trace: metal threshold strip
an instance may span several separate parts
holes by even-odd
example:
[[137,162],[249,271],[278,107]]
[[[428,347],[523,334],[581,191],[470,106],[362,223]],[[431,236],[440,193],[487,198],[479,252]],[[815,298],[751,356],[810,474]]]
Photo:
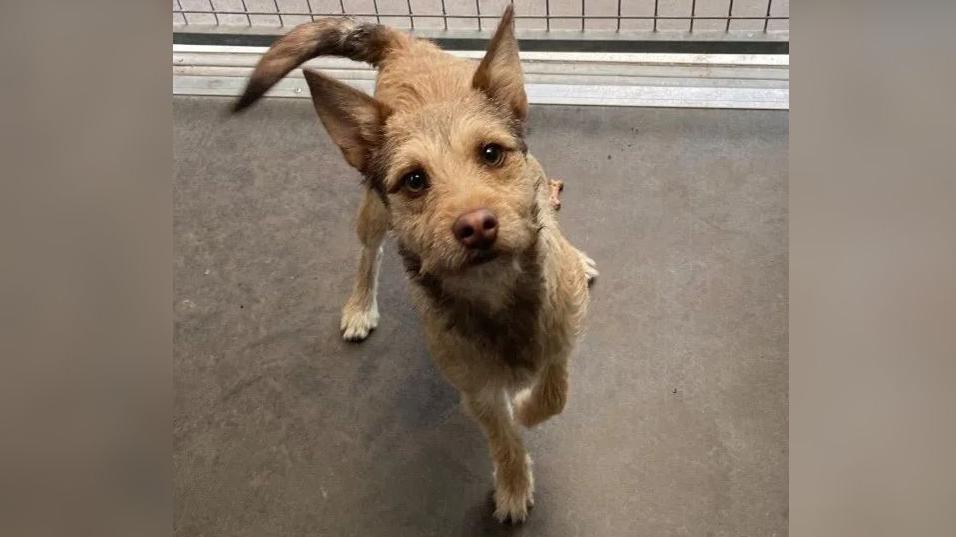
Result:
[[[725,54],[789,54],[789,31],[735,31],[731,32],[707,30],[683,31],[622,31],[591,29],[585,32],[573,30],[517,30],[517,37],[522,51],[597,52],[667,52]],[[248,46],[268,46],[288,29],[284,27],[250,26],[221,26],[192,24],[177,27],[173,36],[173,44]],[[488,32],[458,29],[418,29],[409,31],[413,35],[435,41],[445,50],[483,50],[491,36]]]
[[[531,104],[758,109],[789,109],[789,56],[785,54],[715,54],[683,53],[522,51],[521,56],[525,74],[526,90]],[[238,96],[265,47],[196,45],[174,44],[173,49],[173,93],[177,95]],[[305,64],[370,93],[374,87],[375,71],[368,65],[341,58],[327,57],[311,60]],[[309,93],[300,69],[296,69],[266,95],[274,97],[308,98]],[[480,58],[483,51],[449,51],[460,57]]]

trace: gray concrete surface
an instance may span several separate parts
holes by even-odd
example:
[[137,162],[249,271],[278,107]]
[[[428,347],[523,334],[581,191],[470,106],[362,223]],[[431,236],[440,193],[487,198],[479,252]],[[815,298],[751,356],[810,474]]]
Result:
[[560,107],[533,107],[529,145],[552,175],[567,180],[561,223],[568,237],[597,260],[602,275],[595,286],[587,334],[572,359],[570,399],[565,413],[524,436],[536,464],[537,504],[524,526],[500,526],[490,517],[491,469],[481,432],[459,410],[457,398],[429,362],[393,244],[387,246],[380,293],[381,325],[364,344],[346,344],[338,336],[339,309],[349,291],[358,250],[351,220],[360,195],[358,180],[329,142],[307,100],[267,100],[242,117],[224,119],[225,99],[177,97],[174,101],[175,195],[175,534],[181,536],[474,536],[478,535],[591,536],[783,536],[787,534],[787,173],[788,115],[781,112]]

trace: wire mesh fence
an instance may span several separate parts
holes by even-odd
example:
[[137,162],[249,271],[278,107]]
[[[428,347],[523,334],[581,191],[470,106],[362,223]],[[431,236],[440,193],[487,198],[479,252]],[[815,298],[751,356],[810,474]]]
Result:
[[199,27],[239,28],[279,30],[323,17],[348,15],[364,21],[372,21],[413,30],[445,31],[464,30],[487,32],[492,30],[507,3],[515,3],[517,29],[567,33],[600,31],[620,33],[680,33],[690,36],[703,33],[732,33],[765,34],[789,32],[789,0],[512,0],[371,0],[173,0],[173,31]]

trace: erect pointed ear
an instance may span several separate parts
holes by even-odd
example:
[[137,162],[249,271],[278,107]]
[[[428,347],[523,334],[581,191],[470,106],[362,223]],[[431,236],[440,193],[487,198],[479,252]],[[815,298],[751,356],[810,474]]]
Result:
[[316,112],[332,139],[339,147],[348,163],[363,173],[368,172],[371,151],[380,143],[384,124],[390,112],[386,106],[363,92],[313,70],[303,69],[310,90]]
[[473,87],[483,92],[490,98],[507,107],[522,124],[526,121],[528,114],[528,104],[525,92],[522,71],[518,51],[518,44],[514,34],[513,14],[513,5],[509,5],[506,9],[485,55],[475,73],[472,82]]

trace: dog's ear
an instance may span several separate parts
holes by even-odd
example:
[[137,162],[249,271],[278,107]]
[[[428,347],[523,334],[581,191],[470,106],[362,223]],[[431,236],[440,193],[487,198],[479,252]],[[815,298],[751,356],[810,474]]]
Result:
[[526,121],[528,114],[528,103],[524,87],[523,76],[518,51],[518,44],[514,34],[513,5],[509,5],[506,9],[485,55],[475,73],[472,82],[473,87],[483,92],[493,100],[507,107],[521,124]]
[[363,173],[368,172],[371,151],[381,142],[382,129],[390,111],[386,106],[363,92],[313,70],[303,69],[310,90],[316,112],[332,139],[339,147],[348,163]]

